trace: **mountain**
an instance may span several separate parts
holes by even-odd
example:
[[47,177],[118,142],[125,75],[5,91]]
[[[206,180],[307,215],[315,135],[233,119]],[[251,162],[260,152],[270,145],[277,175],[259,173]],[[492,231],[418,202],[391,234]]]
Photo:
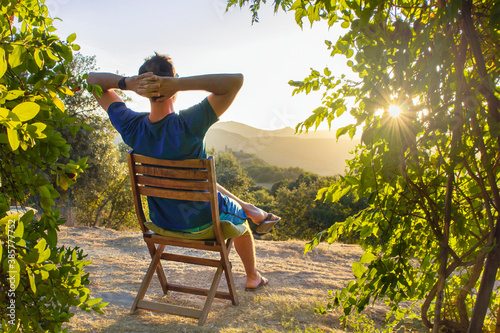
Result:
[[206,136],[207,148],[214,148],[219,151],[230,150],[254,154],[272,165],[283,167],[298,167],[322,175],[330,175],[343,174],[346,165],[345,160],[350,159],[351,153],[360,140],[335,140],[335,132],[323,131],[295,135],[293,128],[287,128],[276,130],[262,130],[243,124],[235,122],[218,122],[211,127]]

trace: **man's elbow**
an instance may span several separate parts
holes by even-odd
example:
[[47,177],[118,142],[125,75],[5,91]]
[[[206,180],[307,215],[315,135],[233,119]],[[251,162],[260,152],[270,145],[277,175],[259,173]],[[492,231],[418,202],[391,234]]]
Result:
[[237,85],[240,89],[241,88],[244,82],[244,78],[243,74],[239,73],[240,74],[236,74]]
[[238,74],[234,74],[234,84],[233,86],[237,93],[240,90],[244,82],[244,78],[243,74],[239,73]]

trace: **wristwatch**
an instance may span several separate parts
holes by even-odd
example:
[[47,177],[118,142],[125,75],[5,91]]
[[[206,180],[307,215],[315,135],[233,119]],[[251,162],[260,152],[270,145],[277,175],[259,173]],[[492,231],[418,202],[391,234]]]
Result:
[[128,77],[123,77],[119,80],[118,85],[119,89],[122,90],[126,90],[126,86],[125,79]]

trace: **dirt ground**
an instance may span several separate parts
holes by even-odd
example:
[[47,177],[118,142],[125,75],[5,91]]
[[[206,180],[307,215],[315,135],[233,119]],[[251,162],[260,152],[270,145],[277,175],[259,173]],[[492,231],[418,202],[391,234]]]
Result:
[[[351,266],[363,253],[358,246],[341,244],[322,244],[304,257],[304,241],[289,241],[283,242],[256,240],[256,249],[259,270],[270,280],[269,286],[256,292],[248,292],[244,290],[245,277],[243,267],[234,249],[230,255],[240,304],[234,307],[229,300],[215,300],[206,323],[203,327],[197,326],[197,320],[141,310],[131,315],[129,311],[148,265],[150,257],[140,232],[121,231],[99,228],[78,227],[74,228],[62,227],[59,236],[59,244],[83,249],[92,263],[84,269],[90,273],[91,298],[100,298],[110,303],[104,310],[106,314],[87,313],[77,309],[68,327],[71,332],[345,332],[335,313],[323,315],[314,312],[314,308],[326,304],[329,290],[337,290],[353,278]],[[214,273],[213,268],[178,263],[164,265],[170,282],[181,280],[197,287],[207,287]],[[175,303],[201,308],[204,297],[174,293],[163,295],[156,274],[145,298],[160,301],[165,298]],[[372,307],[369,312],[382,317],[386,314],[382,307]],[[197,251],[175,248],[171,252]],[[220,288],[225,287],[224,277]]]

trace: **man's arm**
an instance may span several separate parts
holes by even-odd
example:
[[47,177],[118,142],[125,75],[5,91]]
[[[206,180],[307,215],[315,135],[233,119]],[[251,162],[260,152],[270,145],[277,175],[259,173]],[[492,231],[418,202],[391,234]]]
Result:
[[212,93],[207,97],[218,118],[229,108],[243,84],[243,74],[213,74],[209,75],[204,75],[178,78],[170,77],[157,77],[152,78],[151,83],[148,87],[149,91],[156,91],[149,96],[162,96],[158,99],[158,103],[171,97],[180,91],[188,91],[201,90]]
[[[93,72],[88,74],[87,83],[94,85],[99,85],[103,91],[100,97],[93,93],[98,102],[105,111],[107,111],[109,106],[114,102],[121,102],[122,100],[112,89],[119,89],[118,83],[124,77],[119,75],[110,73],[103,73]],[[152,76],[152,73],[148,73],[140,76],[125,77],[126,90],[131,90],[137,92],[139,89],[139,80]]]

